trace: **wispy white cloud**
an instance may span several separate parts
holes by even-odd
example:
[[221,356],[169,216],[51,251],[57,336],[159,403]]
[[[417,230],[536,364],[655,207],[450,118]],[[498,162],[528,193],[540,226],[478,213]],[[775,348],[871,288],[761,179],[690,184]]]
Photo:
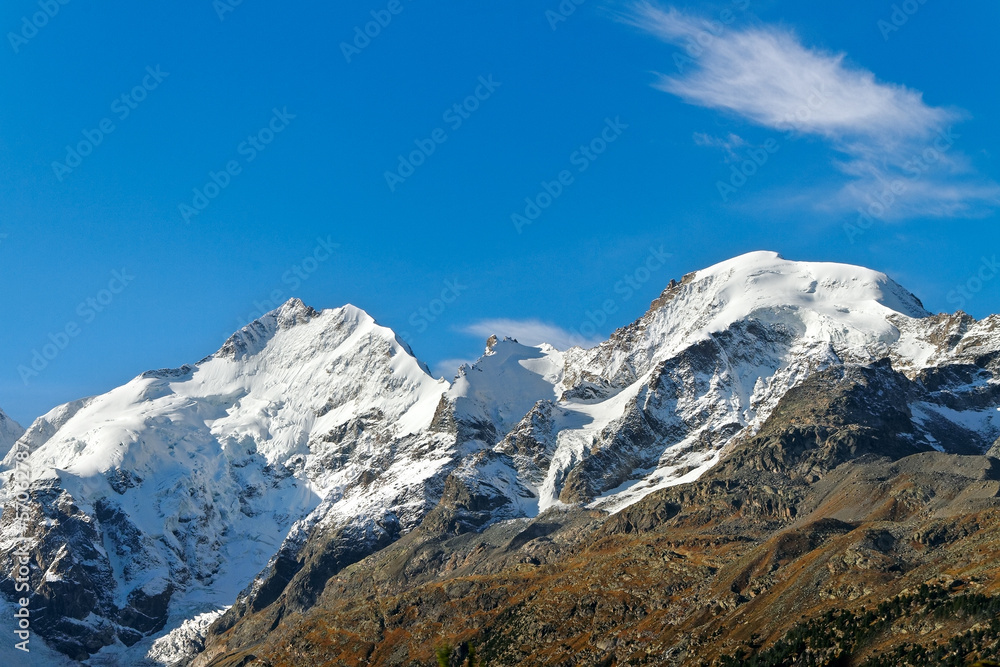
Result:
[[725,152],[727,156],[727,161],[736,161],[745,158],[737,151],[748,144],[743,138],[733,133],[729,133],[726,137],[720,137],[702,133],[696,132],[693,136],[694,143],[699,146],[714,148],[719,149]]
[[706,22],[672,8],[664,9],[645,1],[635,5],[625,20],[672,44],[700,44],[693,62],[676,75],[660,75],[654,86],[691,104],[734,113],[758,125],[788,133],[789,137],[809,135],[824,139],[840,155],[833,163],[850,181],[820,205],[851,208],[877,200],[894,181],[902,182],[885,211],[886,216],[902,217],[914,214],[952,217],[981,215],[1000,204],[1000,186],[977,176],[954,143],[959,137],[949,128],[967,115],[957,109],[931,106],[924,101],[922,93],[900,85],[878,81],[872,72],[848,63],[844,55],[804,46],[792,32],[774,27],[756,26],[739,29]]
[[483,320],[464,327],[461,331],[466,334],[478,336],[485,339],[492,335],[496,335],[501,338],[507,336],[515,339],[523,345],[536,346],[547,343],[560,350],[564,350],[574,346],[591,347],[601,342],[599,339],[585,337],[578,333],[564,329],[553,324],[534,319],[520,320],[499,318]]
[[476,361],[475,359],[450,358],[440,360],[431,367],[431,373],[433,377],[438,378],[442,377],[449,381],[456,377],[459,367],[466,363],[470,365]]

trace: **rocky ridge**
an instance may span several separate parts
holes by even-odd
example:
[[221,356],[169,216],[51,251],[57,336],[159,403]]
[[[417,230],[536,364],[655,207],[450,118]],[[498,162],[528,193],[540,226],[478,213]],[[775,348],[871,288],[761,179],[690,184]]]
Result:
[[[521,568],[589,557],[594,539],[606,546],[671,527],[709,545],[704,562],[724,561],[741,542],[712,536],[730,529],[762,541],[813,512],[818,490],[863,461],[958,461],[994,452],[1000,432],[999,317],[976,321],[966,315],[929,315],[917,299],[884,275],[858,267],[785,261],[774,253],[750,253],[672,282],[644,316],[595,348],[559,350],[492,338],[482,359],[461,369],[453,383],[435,379],[394,334],[354,307],[318,312],[294,300],[234,335],[217,353],[189,367],[146,373],[108,394],[65,405],[37,420],[21,438],[32,452],[32,606],[39,635],[65,655],[99,664],[172,664],[200,652],[196,664],[236,664],[261,650],[270,665],[286,660],[271,639],[299,635],[291,619],[337,634],[339,627],[373,628],[342,655],[392,650],[386,664],[419,664],[446,628],[443,617],[430,636],[412,634],[408,625],[390,622],[385,610],[332,627],[331,604],[394,590],[404,600],[429,586],[465,586],[462,572],[519,582]],[[0,551],[7,570],[15,543],[11,514],[0,519]],[[462,611],[509,610],[496,596]],[[609,550],[593,562],[610,563],[626,556]],[[965,472],[970,487],[988,480]],[[692,582],[713,573],[695,568]],[[477,642],[499,641],[479,630]],[[10,579],[0,589],[11,596]]]

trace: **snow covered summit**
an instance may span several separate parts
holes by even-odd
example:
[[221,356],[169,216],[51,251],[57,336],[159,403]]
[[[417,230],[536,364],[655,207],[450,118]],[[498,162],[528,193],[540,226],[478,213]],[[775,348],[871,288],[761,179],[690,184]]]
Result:
[[[574,348],[558,354],[559,371],[547,373],[557,398],[536,390],[534,408],[484,455],[457,470],[466,486],[499,507],[492,516],[522,516],[566,503],[586,503],[616,511],[660,488],[695,479],[717,462],[727,446],[757,432],[788,390],[816,372],[837,365],[871,363],[885,357],[914,377],[933,363],[972,362],[970,344],[997,326],[995,319],[981,324],[931,317],[917,298],[882,273],[844,264],[787,261],[774,252],[752,252],[687,275],[669,285],[641,319],[613,333],[609,340],[589,350]],[[914,403],[918,414],[914,447],[935,447],[941,438],[930,432],[951,423],[970,423],[988,440],[997,429],[996,412],[980,408],[958,417],[933,401]],[[948,345],[941,346],[941,327],[955,329]],[[975,377],[956,391],[971,391],[986,378]],[[987,335],[987,350],[1000,347],[997,335]],[[538,355],[554,361],[556,353],[539,349]],[[451,399],[460,384],[445,397]]]
[[6,456],[10,449],[17,440],[24,432],[23,428],[0,409],[0,456]]
[[[78,660],[104,645],[131,644],[173,617],[180,619],[227,606],[276,553],[294,525],[325,501],[328,517],[339,503],[356,504],[342,513],[348,518],[368,502],[396,506],[403,522],[408,501],[421,513],[425,502],[422,488],[406,499],[409,489],[424,479],[410,467],[394,468],[382,449],[409,445],[434,448],[425,432],[448,383],[433,379],[392,332],[352,305],[319,313],[294,299],[235,333],[218,352],[191,366],[147,372],[109,393],[63,405],[36,420],[22,439],[31,450],[30,464],[38,522],[32,539],[46,557],[35,594],[41,609],[44,600],[92,599],[65,612],[88,638],[84,643],[63,619],[40,616],[38,631]],[[361,476],[374,474],[380,464],[387,498],[358,499]],[[2,462],[6,471],[14,466],[12,453]],[[153,621],[134,622],[139,610]]]

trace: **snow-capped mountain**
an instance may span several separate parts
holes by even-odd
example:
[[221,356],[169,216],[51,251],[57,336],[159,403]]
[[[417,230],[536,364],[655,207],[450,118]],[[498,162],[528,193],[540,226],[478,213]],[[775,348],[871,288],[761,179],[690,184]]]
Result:
[[[33,589],[34,628],[58,649],[79,660],[105,646],[129,646],[164,626],[226,607],[278,551],[294,525],[321,505],[323,522],[352,523],[361,531],[382,530],[372,522],[387,517],[384,529],[397,532],[413,525],[434,501],[430,486],[452,441],[426,430],[447,382],[434,380],[395,335],[352,306],[319,313],[293,300],[232,336],[217,353],[192,366],[145,373],[107,394],[66,404],[38,419],[22,437],[31,452],[33,526],[31,536],[38,580]],[[2,544],[8,563],[14,532],[6,514]],[[15,462],[9,455],[3,466],[9,470]]]
[[12,446],[24,433],[25,429],[1,410],[0,411],[0,456],[6,456]]
[[[1000,361],[1000,316],[977,322],[964,314],[931,316],[915,297],[883,274],[854,266],[786,261],[774,253],[757,251],[672,281],[644,316],[595,348],[562,350],[491,338],[481,360],[461,368],[453,383],[436,380],[393,333],[353,306],[316,312],[295,299],[235,334],[217,353],[192,366],[146,373],[108,394],[67,404],[38,419],[20,439],[31,450],[33,590],[38,633],[65,655],[131,665],[146,653],[164,663],[197,646],[197,634],[226,607],[222,629],[278,600],[307,608],[328,577],[421,524],[456,533],[574,503],[616,512],[660,488],[695,479],[761,428],[786,392],[820,371],[884,363],[872,372],[889,375],[911,418],[906,436],[914,450],[985,451],[1000,435],[1000,386],[994,378]],[[15,535],[5,511],[0,549],[8,573]],[[10,597],[9,579],[0,588]]]
[[[997,316],[976,324],[969,316],[932,317],[915,297],[882,273],[847,265],[785,261],[775,253],[757,251],[673,281],[640,320],[614,333],[609,341],[589,350],[537,351],[549,364],[534,362],[556,396],[535,392],[538,402],[495,447],[466,462],[456,473],[467,487],[491,501],[490,517],[527,515],[563,503],[588,503],[607,510],[619,510],[657,489],[695,479],[719,460],[728,445],[757,432],[787,390],[818,370],[840,364],[864,364],[888,356],[895,367],[917,380],[941,365],[964,369],[932,390],[917,384],[910,391],[915,425],[914,448],[942,448],[942,437],[953,443],[963,438],[981,450],[1000,435],[1000,414],[984,397],[994,385],[991,373],[975,365],[1000,349]],[[485,373],[489,357],[464,372],[464,378]],[[461,392],[462,374],[449,397]],[[492,377],[511,377],[510,370]]]

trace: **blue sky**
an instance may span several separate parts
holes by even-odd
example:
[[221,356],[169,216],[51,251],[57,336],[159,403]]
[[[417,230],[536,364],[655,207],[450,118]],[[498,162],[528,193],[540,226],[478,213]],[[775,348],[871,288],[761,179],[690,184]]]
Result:
[[0,355],[0,406],[23,424],[62,402],[108,390],[150,368],[179,366],[209,354],[260,309],[295,295],[317,308],[353,303],[406,336],[419,357],[440,370],[479,355],[488,331],[518,335],[523,342],[593,340],[638,317],[670,279],[753,249],[773,249],[790,259],[841,261],[885,271],[916,293],[931,311],[1000,312],[1000,280],[979,282],[998,247],[1000,133],[996,2],[806,3],[743,0],[669,5],[599,2],[430,3],[417,0],[265,3],[254,0],[96,5],[75,0],[12,0],[0,8],[0,170],[0,305],[6,317]]

